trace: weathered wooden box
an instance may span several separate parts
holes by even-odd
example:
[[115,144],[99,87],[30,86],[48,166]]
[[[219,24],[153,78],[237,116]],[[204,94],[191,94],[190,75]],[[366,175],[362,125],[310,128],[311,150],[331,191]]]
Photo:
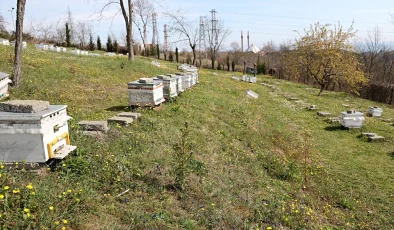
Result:
[[8,87],[9,83],[13,82],[9,79],[9,75],[5,73],[1,72],[0,73],[0,99],[5,96],[8,95]]
[[161,104],[165,101],[163,93],[163,82],[154,81],[150,78],[141,78],[140,80],[131,82],[128,83],[128,90],[129,106],[154,107],[153,106]]
[[176,97],[178,96],[177,91],[177,79],[175,78],[163,75],[160,75],[155,78],[153,78],[154,81],[163,83],[163,93],[165,100]]
[[4,162],[16,162],[37,163],[43,163],[51,159],[62,159],[66,156],[77,147],[70,145],[70,141],[67,121],[72,117],[67,116],[66,105],[50,105],[46,110],[34,113],[6,112],[0,112],[0,159]]
[[377,117],[381,117],[382,115],[383,109],[378,107],[369,107],[368,111],[368,115],[370,116]]
[[340,123],[343,127],[350,128],[361,128],[363,123],[364,119],[363,113],[352,110],[350,110],[346,112],[341,112],[339,119],[340,119]]

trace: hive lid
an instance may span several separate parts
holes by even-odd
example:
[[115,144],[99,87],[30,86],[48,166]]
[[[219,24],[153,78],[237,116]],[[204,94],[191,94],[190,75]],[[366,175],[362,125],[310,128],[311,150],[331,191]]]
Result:
[[0,110],[1,112],[22,113],[37,113],[48,109],[50,105],[48,101],[30,100],[11,100],[13,101],[9,101],[1,103],[0,104]]
[[1,80],[10,76],[9,74],[2,72],[0,72],[0,80]]

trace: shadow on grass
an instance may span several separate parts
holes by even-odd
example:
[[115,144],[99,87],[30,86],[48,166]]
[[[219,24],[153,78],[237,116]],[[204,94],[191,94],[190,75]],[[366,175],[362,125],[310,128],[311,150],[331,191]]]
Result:
[[129,111],[129,108],[126,106],[115,106],[105,109],[107,111],[117,112],[124,111]]
[[324,128],[324,130],[329,131],[335,131],[344,130],[348,130],[342,126],[338,125],[340,126],[328,126]]

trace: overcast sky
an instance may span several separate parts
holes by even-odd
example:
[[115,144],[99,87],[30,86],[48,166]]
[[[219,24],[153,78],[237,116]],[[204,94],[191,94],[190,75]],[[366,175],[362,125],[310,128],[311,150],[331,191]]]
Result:
[[[394,44],[394,25],[390,22],[391,15],[394,11],[394,0],[388,0],[296,0],[243,0],[239,1],[221,0],[158,0],[162,4],[156,8],[159,14],[158,27],[161,43],[163,39],[163,25],[169,21],[162,13],[167,10],[181,8],[187,13],[189,21],[193,21],[198,25],[200,16],[210,16],[209,12],[214,8],[217,12],[217,17],[223,20],[227,28],[231,30],[231,35],[224,41],[224,48],[229,48],[229,44],[234,41],[240,42],[240,31],[244,30],[244,43],[246,48],[246,31],[250,32],[250,43],[261,48],[265,43],[271,40],[277,45],[285,41],[292,40],[298,36],[293,30],[301,31],[314,22],[335,24],[339,21],[346,29],[354,20],[354,26],[358,31],[357,36],[361,41],[367,38],[368,31],[373,30],[378,25],[382,32],[382,38],[385,42]],[[67,8],[69,7],[73,15],[74,20],[90,21],[93,26],[93,32],[105,39],[110,34],[117,36],[118,40],[125,30],[124,22],[121,15],[112,19],[112,15],[117,11],[113,7],[106,12],[107,18],[98,22],[96,13],[107,0],[86,1],[80,0],[68,0],[64,1],[54,0],[26,0],[25,28],[28,29],[32,20],[42,24],[56,24],[58,20],[67,17]],[[8,28],[13,28],[10,9],[16,5],[16,0],[0,0],[0,14],[4,16],[8,23]],[[150,31],[147,37],[151,40],[152,32]],[[175,41],[178,37],[172,36],[170,40]],[[15,21],[15,9],[13,12]]]

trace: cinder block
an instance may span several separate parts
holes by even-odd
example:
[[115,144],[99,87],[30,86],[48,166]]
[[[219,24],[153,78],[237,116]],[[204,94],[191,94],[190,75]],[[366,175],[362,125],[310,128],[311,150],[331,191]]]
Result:
[[81,129],[85,131],[95,131],[106,132],[108,129],[107,121],[80,121],[78,124]]
[[141,117],[141,114],[139,113],[127,112],[123,112],[117,115],[117,116],[121,117],[125,117],[134,118],[132,119],[136,120]]
[[109,119],[108,118],[108,123],[114,124],[115,122],[115,124],[119,124],[123,126],[127,126],[128,124],[132,123],[134,119],[130,117],[123,117],[115,116],[113,117]]

